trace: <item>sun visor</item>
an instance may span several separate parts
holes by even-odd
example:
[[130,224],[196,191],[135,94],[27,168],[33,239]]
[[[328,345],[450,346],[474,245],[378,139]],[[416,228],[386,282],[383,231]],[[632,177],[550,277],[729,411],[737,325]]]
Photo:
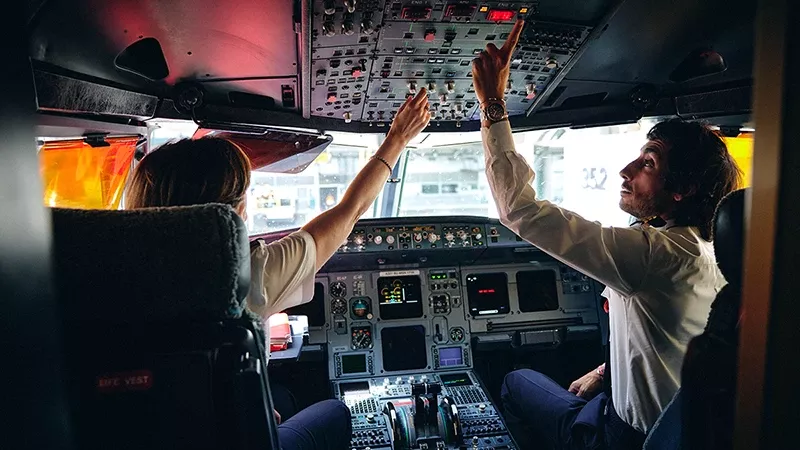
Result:
[[276,129],[269,129],[259,134],[199,128],[192,138],[197,139],[207,136],[212,136],[227,139],[236,144],[247,154],[254,170],[261,172],[288,173],[299,173],[306,169],[332,142],[332,137],[328,135]]

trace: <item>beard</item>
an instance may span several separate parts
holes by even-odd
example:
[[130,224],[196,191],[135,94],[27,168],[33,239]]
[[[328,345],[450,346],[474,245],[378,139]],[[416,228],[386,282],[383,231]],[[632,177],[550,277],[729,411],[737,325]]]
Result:
[[655,216],[660,216],[668,211],[669,195],[665,193],[661,196],[655,195],[641,196],[637,194],[630,195],[626,198],[621,198],[619,202],[619,207],[625,212],[639,219]]

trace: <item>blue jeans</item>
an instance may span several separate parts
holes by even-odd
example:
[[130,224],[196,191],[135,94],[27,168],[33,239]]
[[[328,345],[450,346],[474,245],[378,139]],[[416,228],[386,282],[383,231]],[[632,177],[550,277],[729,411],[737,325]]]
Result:
[[512,372],[506,376],[501,389],[501,396],[505,409],[505,418],[512,435],[522,448],[536,448],[560,450],[641,449],[645,436],[623,422],[617,415],[607,396],[603,393],[589,401],[574,395],[543,374],[527,369]]
[[344,450],[349,448],[352,431],[351,418],[349,408],[342,402],[338,400],[325,400],[302,410],[278,426],[278,436],[282,450]]

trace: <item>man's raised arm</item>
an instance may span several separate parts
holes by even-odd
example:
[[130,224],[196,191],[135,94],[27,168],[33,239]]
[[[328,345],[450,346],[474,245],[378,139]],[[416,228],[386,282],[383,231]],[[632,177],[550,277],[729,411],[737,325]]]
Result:
[[547,201],[536,199],[536,193],[531,184],[535,175],[525,160],[516,152],[509,122],[506,116],[497,116],[498,107],[493,111],[486,111],[487,106],[500,104],[504,106],[504,93],[509,75],[510,60],[525,24],[520,20],[515,25],[503,47],[499,49],[491,43],[473,62],[473,83],[483,114],[482,138],[485,152],[487,178],[503,224],[527,241],[554,257],[624,294],[630,294],[636,291],[646,275],[651,253],[649,234],[645,231],[625,228],[602,227],[599,223],[589,221],[576,214],[558,207]]

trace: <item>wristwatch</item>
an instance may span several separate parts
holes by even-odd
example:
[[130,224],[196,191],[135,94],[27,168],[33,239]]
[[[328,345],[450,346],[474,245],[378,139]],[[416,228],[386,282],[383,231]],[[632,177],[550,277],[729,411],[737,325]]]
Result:
[[481,104],[481,110],[482,126],[488,128],[493,124],[507,119],[508,115],[504,99],[490,98]]

